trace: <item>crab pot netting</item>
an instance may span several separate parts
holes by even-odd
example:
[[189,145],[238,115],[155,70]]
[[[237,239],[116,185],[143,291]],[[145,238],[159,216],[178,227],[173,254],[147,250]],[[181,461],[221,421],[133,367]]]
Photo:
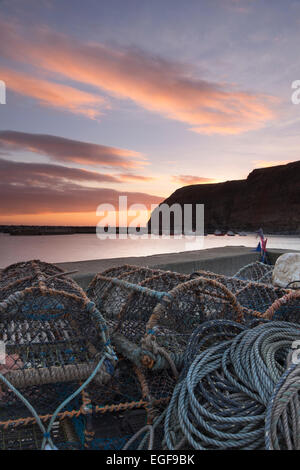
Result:
[[[6,429],[0,429],[0,450],[40,450],[43,439],[43,435],[37,423],[26,425],[21,425],[17,427],[9,427]],[[82,447],[71,420],[67,418],[63,419],[63,420],[54,422],[52,430],[52,441],[57,448],[61,450],[71,450],[79,449]]]
[[85,295],[80,287],[70,278],[65,278],[65,274],[63,270],[53,265],[36,260],[27,262],[19,263],[9,266],[0,272],[0,302],[16,292],[21,291],[27,288],[35,286],[44,286],[50,289],[62,290],[80,296]]
[[145,334],[148,321],[155,307],[159,303],[161,296],[156,294],[168,292],[182,282],[187,281],[187,276],[175,273],[165,272],[162,274],[156,275],[147,279],[140,283],[141,288],[146,290],[131,291],[126,302],[122,307],[118,315],[118,319],[114,331],[123,335],[128,339],[136,344],[138,344]]
[[137,342],[142,338],[145,333],[145,327],[154,307],[160,298],[155,292],[167,292],[180,283],[190,279],[187,275],[146,268],[139,268],[126,266],[127,271],[122,273],[120,268],[118,278],[113,271],[113,278],[107,276],[108,272],[97,275],[88,288],[88,295],[96,304],[106,320],[111,329],[120,333],[133,342]]
[[262,314],[275,302],[282,297],[291,292],[290,290],[259,283],[255,282],[251,282],[243,288],[236,292],[236,297],[238,302],[244,307],[250,311],[257,312]]
[[86,387],[84,394],[86,399],[90,404],[93,410],[98,414],[104,415],[122,411],[143,408],[147,410],[147,417],[150,421],[153,413],[157,410],[164,409],[173,391],[176,381],[169,370],[164,370],[160,372],[154,372],[136,367],[128,360],[121,358],[117,364],[111,379],[109,383],[101,385],[93,382]]
[[264,318],[274,320],[290,322],[296,324],[300,324],[300,289],[295,291],[289,291],[283,296],[279,298],[267,309],[263,315]]
[[259,262],[255,262],[242,267],[233,277],[243,280],[253,281],[257,282],[270,283],[272,282],[272,275],[274,267],[273,265],[270,265]]
[[224,275],[211,272],[209,271],[199,270],[194,272],[190,275],[190,279],[196,279],[199,277],[210,279],[214,280],[222,284],[234,294],[249,284],[249,281],[241,280],[237,278],[233,277],[229,277]]
[[161,303],[156,306],[147,326],[149,330],[153,330],[155,335],[156,343],[175,355],[183,354],[190,336],[195,329],[202,323],[208,320],[221,319],[233,320],[243,322],[250,320],[253,316],[244,310],[241,305],[237,302],[235,295],[231,292],[222,284],[214,280],[201,277],[181,284],[176,287],[168,293],[168,297]]
[[138,407],[143,406],[143,395],[140,381],[131,363],[128,361],[120,359],[115,368],[113,374],[109,383],[101,385],[93,382],[86,387],[85,392],[86,397],[95,411],[99,411],[103,414],[108,414],[119,409],[125,409],[131,407]]
[[[96,415],[93,417],[94,433],[94,438],[92,439],[88,448],[90,450],[122,450],[131,438],[143,428],[147,425],[147,415],[145,409],[139,409],[137,410],[130,410],[120,413],[115,413],[109,416],[102,416]],[[161,449],[161,445],[163,438],[163,426],[161,426],[156,428],[154,438],[153,449]],[[127,446],[127,450],[137,450],[144,439],[146,435],[146,430],[137,436],[129,446]],[[146,450],[148,441],[146,438],[145,448]]]
[[[102,415],[104,416],[97,415],[93,416],[92,423],[94,435],[88,447],[89,450],[122,450],[129,439],[147,423],[147,414],[145,409],[137,409],[135,410],[129,410],[121,412],[114,412],[109,415]],[[133,447],[129,448],[132,450],[137,447]]]
[[[218,319],[228,319],[246,323],[256,317],[260,317],[279,299],[291,291],[252,281],[201,271],[188,275],[171,272],[157,272],[148,268],[126,267],[106,271],[105,276],[101,274],[97,275],[89,289],[89,294],[98,305],[113,332],[112,340],[115,347],[124,353],[124,348],[120,348],[120,340],[124,337],[133,344],[141,346],[149,331],[153,330],[157,344],[176,356],[178,364],[180,366],[180,356],[184,351],[189,336],[198,325],[207,320]],[[256,269],[264,270],[258,262],[258,269],[254,263]]]
[[[85,403],[93,410],[93,414],[89,417],[89,442],[85,442],[85,447],[91,449],[114,450],[122,449],[126,443],[140,428],[154,420],[166,407],[170,399],[175,385],[175,381],[171,374],[165,370],[160,373],[155,373],[139,369],[126,359],[121,358],[117,364],[111,380],[108,384],[102,386],[91,382],[84,391]],[[135,449],[140,439],[128,448]]]
[[256,318],[264,318],[299,323],[300,291],[293,291],[274,287],[258,283],[251,282],[239,291],[234,294],[221,283],[211,279],[199,278],[180,285],[169,292],[171,300],[157,306],[148,324],[148,328],[155,330],[156,342],[175,354],[184,350],[189,336],[198,325],[208,320],[221,319],[233,320],[243,324],[249,324]]
[[[135,410],[126,410],[125,412],[115,413],[108,416],[103,416],[97,415],[93,416],[93,424],[94,436],[88,447],[89,450],[122,450],[131,438],[143,428],[147,425],[147,412],[143,409],[137,409]],[[127,448],[127,450],[137,450],[140,444],[146,435],[146,431],[135,438],[131,444]],[[161,428],[156,430],[153,449],[161,448],[161,444],[163,437],[163,428]]]
[[25,277],[32,276],[35,274],[43,273],[46,276],[50,276],[58,274],[62,274],[65,272],[60,268],[52,264],[40,261],[41,260],[32,260],[25,262],[21,262],[14,264],[10,265],[2,270],[0,274],[0,287],[6,286],[6,284]]
[[241,306],[254,312],[264,313],[275,301],[292,291],[289,289],[284,289],[260,282],[239,279],[235,276],[231,277],[204,271],[198,271],[192,274],[192,277],[196,278],[200,276],[208,279],[212,279],[223,285],[233,293]]
[[[51,415],[60,403],[78,388],[78,382],[89,378],[104,353],[106,338],[104,321],[86,295],[74,281],[57,278],[45,277],[48,275],[52,276],[58,272],[46,263],[40,263],[45,271],[38,270],[38,282],[32,286],[13,293],[0,302],[0,339],[5,343],[7,363],[0,365],[0,372],[34,407],[39,415]],[[30,415],[30,411],[6,384],[2,383],[0,397],[0,424],[23,420]],[[93,380],[108,380],[110,376],[107,361]],[[11,269],[3,270],[17,277],[17,267],[21,265],[22,273],[29,270],[31,263],[22,263]]]
[[[132,291],[125,286],[126,282],[137,285],[150,278],[156,275],[164,274],[165,272],[161,270],[155,270],[148,268],[124,265],[125,267],[113,268],[97,275],[93,280],[87,290],[87,295],[94,301],[97,306],[105,316],[106,320],[111,321],[113,325],[118,315],[122,308],[126,303]],[[116,280],[125,282],[122,284],[115,284]]]

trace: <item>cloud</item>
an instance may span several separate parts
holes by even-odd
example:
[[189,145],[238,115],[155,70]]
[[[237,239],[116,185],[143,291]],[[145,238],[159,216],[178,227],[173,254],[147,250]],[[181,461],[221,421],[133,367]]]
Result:
[[163,198],[140,192],[120,192],[113,189],[88,187],[81,184],[87,182],[122,182],[121,178],[82,169],[70,168],[57,165],[47,164],[17,162],[0,159],[0,215],[38,214],[49,213],[64,213],[95,212],[99,204],[104,203],[113,204],[117,209],[119,195],[126,195],[128,199],[128,205],[137,203],[144,204],[148,207],[152,204],[158,204]]
[[94,182],[101,183],[105,182],[114,183],[121,183],[122,179],[112,175],[100,173],[83,169],[71,168],[58,165],[38,163],[28,163],[5,160],[6,159],[0,159],[0,171],[1,181],[5,181],[10,183],[24,186],[29,185],[34,185],[37,187],[45,187],[43,186],[56,187],[63,186],[67,181],[86,182]]
[[0,30],[0,42],[3,56],[39,67],[44,71],[92,86],[120,99],[130,99],[147,110],[159,113],[167,118],[186,123],[192,131],[207,134],[237,134],[263,127],[265,123],[275,117],[274,106],[276,101],[274,97],[242,91],[222,83],[213,83],[193,76],[194,69],[186,64],[170,61],[133,48],[119,48],[97,43],[85,43],[46,28],[40,28],[33,32],[30,40],[13,25],[2,24]]
[[90,143],[65,138],[52,135],[27,133],[5,130],[0,132],[0,149],[1,153],[14,151],[26,151],[47,156],[53,160],[61,162],[70,162],[87,165],[100,165],[109,167],[132,168],[142,166],[146,164],[144,157],[138,152]]
[[0,67],[0,77],[7,85],[9,89],[17,93],[37,99],[40,104],[49,107],[57,108],[77,114],[81,114],[85,116],[93,119],[101,115],[100,108],[107,109],[108,105],[102,97],[76,89],[72,87],[41,79],[33,78],[29,75],[11,70],[6,68]]
[[16,186],[12,184],[4,183],[0,185],[0,209],[1,215],[38,214],[48,213],[83,212],[95,212],[98,205],[104,203],[112,204],[118,209],[118,198],[122,195],[128,197],[128,205],[135,204],[143,204],[147,206],[160,203],[164,198],[145,193],[135,192],[121,192],[111,189],[101,188],[97,189],[93,188],[83,188],[82,186],[74,184],[65,184],[63,189],[51,188],[30,187]]
[[184,185],[201,184],[215,183],[216,181],[215,179],[211,178],[192,176],[194,175],[179,175],[177,176],[172,176],[172,181],[178,183],[180,183]]
[[68,181],[87,183],[122,183],[125,181],[143,181],[147,182],[153,180],[154,178],[141,175],[127,174],[118,174],[114,175],[90,171],[83,168],[72,168],[59,165],[40,163],[28,163],[12,161],[0,158],[0,172],[1,180],[11,183],[25,186],[28,185],[55,187],[63,186]]
[[118,176],[121,180],[126,182],[129,181],[140,181],[149,182],[155,180],[155,178],[154,177],[139,175],[134,174],[130,173],[122,173],[124,174],[119,174]]

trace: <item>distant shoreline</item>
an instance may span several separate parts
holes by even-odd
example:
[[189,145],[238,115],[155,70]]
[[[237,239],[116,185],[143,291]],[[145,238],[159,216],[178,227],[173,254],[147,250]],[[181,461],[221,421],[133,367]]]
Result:
[[[96,234],[96,226],[40,226],[6,225],[0,225],[0,233],[5,233],[14,236],[32,236],[55,235],[91,234]],[[130,228],[124,227],[109,227],[109,231],[118,234],[126,234],[130,233]],[[272,235],[288,235],[295,236],[299,235],[299,232],[291,231],[268,231],[267,234]],[[250,234],[255,232],[244,230],[243,227],[233,228],[221,228],[223,231],[231,230],[236,233],[244,231]],[[148,233],[147,227],[140,227],[140,233],[143,234]],[[214,234],[214,230],[220,229],[220,227],[216,227],[215,229],[205,232],[208,234]],[[173,236],[173,233],[169,234]]]

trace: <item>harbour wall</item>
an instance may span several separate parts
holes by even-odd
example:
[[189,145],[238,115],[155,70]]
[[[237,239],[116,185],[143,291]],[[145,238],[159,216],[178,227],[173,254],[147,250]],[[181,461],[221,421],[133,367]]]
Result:
[[[233,247],[225,247],[194,251],[155,255],[143,257],[132,257],[82,261],[76,262],[58,263],[57,265],[67,271],[79,270],[71,276],[85,290],[93,278],[97,273],[116,266],[127,264],[139,266],[144,266],[177,272],[186,273],[191,273],[198,270],[205,270],[229,276],[233,275],[242,267],[258,260],[258,253],[251,250],[251,248],[240,246]],[[289,250],[273,249],[268,252],[271,263],[274,264],[276,260],[281,254],[296,250]]]

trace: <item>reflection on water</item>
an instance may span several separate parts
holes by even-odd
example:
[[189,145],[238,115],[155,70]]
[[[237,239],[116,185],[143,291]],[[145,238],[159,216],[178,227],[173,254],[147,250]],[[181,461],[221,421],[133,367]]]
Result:
[[[0,266],[4,267],[12,263],[32,259],[41,259],[48,262],[63,262],[138,256],[145,256],[157,254],[178,252],[226,246],[245,246],[255,248],[258,242],[255,233],[242,237],[237,235],[233,237],[229,236],[218,237],[213,235],[208,235],[203,238],[199,237],[197,241],[184,238],[179,239],[175,237],[166,238],[160,237],[156,239],[145,239],[141,237],[134,239],[114,239],[100,240],[93,234],[60,235],[56,236],[12,236],[5,234],[0,234]],[[276,248],[300,250],[300,236],[289,236],[269,235],[267,248]]]

